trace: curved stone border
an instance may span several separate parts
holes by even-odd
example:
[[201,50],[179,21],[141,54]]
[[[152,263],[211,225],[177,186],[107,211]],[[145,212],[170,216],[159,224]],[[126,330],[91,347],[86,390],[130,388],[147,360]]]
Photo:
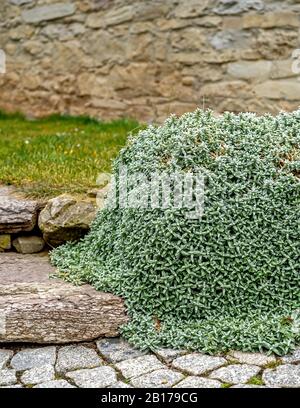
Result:
[[[32,388],[132,388],[154,387],[159,388],[171,387],[178,388],[253,388],[280,387],[285,388],[300,387],[300,363],[299,358],[300,348],[291,355],[283,358],[270,357],[259,353],[229,353],[223,356],[211,356],[180,350],[161,349],[153,353],[142,352],[134,348],[120,338],[113,339],[102,339],[95,342],[62,346],[50,346],[35,348],[25,347],[21,349],[6,348],[0,350],[0,387],[17,388],[23,387]],[[290,360],[286,365],[285,359]]]

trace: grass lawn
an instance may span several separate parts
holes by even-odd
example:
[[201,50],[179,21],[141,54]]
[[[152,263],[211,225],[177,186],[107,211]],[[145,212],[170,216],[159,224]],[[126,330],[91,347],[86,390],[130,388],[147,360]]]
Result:
[[7,114],[0,112],[0,184],[13,185],[21,188],[28,196],[39,197],[51,197],[65,192],[80,193],[95,187],[97,175],[101,172],[110,172],[111,161],[125,143],[129,132],[136,131],[141,127],[137,122],[130,120],[120,120],[109,122],[101,122],[85,117],[74,117],[54,115],[44,119],[36,120],[28,120],[18,114]]

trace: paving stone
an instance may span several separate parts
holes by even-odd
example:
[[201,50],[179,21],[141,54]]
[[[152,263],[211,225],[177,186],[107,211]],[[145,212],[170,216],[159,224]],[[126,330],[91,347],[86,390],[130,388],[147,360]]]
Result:
[[164,368],[164,365],[153,355],[147,355],[143,356],[134,358],[126,360],[116,364],[116,368],[121,371],[122,375],[127,378],[131,378],[140,376],[148,373],[155,370]]
[[12,369],[4,369],[0,370],[0,386],[4,386],[16,384],[17,382],[16,371]]
[[9,360],[13,355],[13,351],[10,350],[0,349],[0,369],[1,369],[5,368],[7,363]]
[[246,384],[236,384],[229,388],[267,388],[267,387],[262,385]]
[[77,386],[83,388],[103,388],[113,384],[117,382],[116,373],[113,368],[106,366],[90,369],[83,369],[67,373],[66,376],[74,381]]
[[159,357],[163,359],[166,363],[169,363],[173,361],[174,359],[187,353],[187,351],[185,350],[175,350],[167,348],[163,348],[155,350],[155,354]]
[[132,386],[124,382],[120,381],[117,382],[107,387],[108,388],[133,388]]
[[147,353],[137,349],[133,347],[127,342],[119,338],[115,338],[111,339],[103,339],[96,342],[98,348],[101,354],[110,362],[115,363],[125,360],[145,355]]
[[33,388],[76,388],[76,387],[72,385],[65,380],[61,379],[62,380],[56,380],[44,382],[40,384],[35,385]]
[[193,375],[201,375],[205,373],[214,369],[218,368],[227,363],[226,359],[220,357],[216,357],[205,355],[198,353],[194,353],[179,357],[172,362],[173,367],[186,372]]
[[161,369],[149,373],[131,380],[132,385],[137,388],[163,388],[170,387],[177,383],[183,378],[183,374],[174,371],[169,369]]
[[299,363],[300,361],[300,348],[296,348],[293,353],[289,355],[282,357],[282,361],[285,363]]
[[30,369],[35,367],[39,367],[44,365],[49,364],[54,366],[56,358],[56,347],[52,346],[40,348],[30,349],[25,349],[21,351],[14,355],[11,361],[11,366],[18,371],[22,371]]
[[296,388],[300,387],[300,365],[295,365],[288,364],[279,366],[275,370],[269,369],[265,370],[262,377],[264,382],[267,386],[289,388]]
[[35,367],[25,371],[22,375],[21,378],[22,383],[29,385],[41,383],[48,381],[54,380],[55,378],[55,373],[54,368],[51,364],[46,364],[46,365]]
[[66,346],[59,349],[57,358],[56,369],[57,373],[63,373],[68,371],[72,371],[81,368],[94,368],[102,365],[103,361],[97,354],[95,350],[91,348],[86,347],[79,345],[73,345],[69,346]]
[[277,359],[273,356],[268,356],[262,353],[252,353],[248,352],[232,351],[227,356],[228,360],[232,361],[235,360],[239,362],[239,363],[243,363],[253,365],[264,366],[267,364],[275,363]]
[[221,388],[221,383],[218,381],[210,379],[193,376],[188,376],[177,384],[176,384],[174,388]]
[[243,364],[235,364],[220,368],[219,369],[211,373],[210,378],[218,379],[226,383],[234,384],[245,383],[249,380],[254,376],[258,374],[260,370],[260,367],[251,365]]

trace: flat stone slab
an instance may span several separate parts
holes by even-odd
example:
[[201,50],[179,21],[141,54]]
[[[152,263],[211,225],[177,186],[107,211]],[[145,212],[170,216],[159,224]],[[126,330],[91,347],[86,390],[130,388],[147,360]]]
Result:
[[49,276],[57,271],[49,263],[48,256],[41,254],[24,255],[12,253],[2,253],[0,259],[0,342],[62,343],[66,343],[91,340],[103,337],[114,337],[118,335],[119,327],[127,321],[123,300],[115,295],[97,291],[89,285],[75,286],[58,279],[50,279]]
[[32,200],[27,199],[20,195],[18,195],[13,187],[0,187],[0,234],[11,233],[18,233],[22,231],[31,231],[36,226],[37,220],[38,211],[40,207],[40,203],[38,201]]
[[6,253],[1,253],[0,258],[0,279],[1,285],[20,283],[45,283],[49,282],[49,275],[55,273],[55,269],[49,262],[47,251],[37,254],[19,254],[12,252],[8,252]]

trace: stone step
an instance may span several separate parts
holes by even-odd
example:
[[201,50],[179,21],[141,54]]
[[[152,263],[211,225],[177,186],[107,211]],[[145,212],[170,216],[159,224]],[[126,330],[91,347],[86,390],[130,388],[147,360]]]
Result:
[[88,285],[76,286],[58,279],[50,279],[49,274],[55,273],[55,269],[50,265],[47,253],[25,255],[7,252],[0,254],[0,342],[65,343],[91,340],[101,337],[113,337],[119,335],[119,327],[127,321],[124,304],[122,299],[114,295],[97,291]]

